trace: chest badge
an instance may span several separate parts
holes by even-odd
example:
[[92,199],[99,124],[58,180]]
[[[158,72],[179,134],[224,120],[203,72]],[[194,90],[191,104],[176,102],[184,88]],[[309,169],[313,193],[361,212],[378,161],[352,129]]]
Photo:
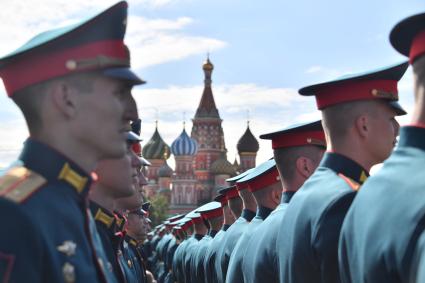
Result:
[[68,262],[66,262],[63,266],[62,270],[65,282],[67,283],[71,283],[75,282],[76,278],[75,277],[75,267],[71,264]]
[[64,241],[62,244],[57,247],[57,249],[58,251],[63,253],[69,257],[75,255],[76,250],[76,246],[77,246],[75,242],[71,241]]

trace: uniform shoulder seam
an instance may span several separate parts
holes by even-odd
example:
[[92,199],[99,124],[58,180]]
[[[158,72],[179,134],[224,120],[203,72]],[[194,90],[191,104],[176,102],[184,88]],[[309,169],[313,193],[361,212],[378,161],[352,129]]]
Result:
[[47,181],[44,177],[36,173],[25,167],[20,166],[10,168],[4,175],[0,176],[0,196],[10,200],[16,203],[22,203],[26,200],[45,184]]

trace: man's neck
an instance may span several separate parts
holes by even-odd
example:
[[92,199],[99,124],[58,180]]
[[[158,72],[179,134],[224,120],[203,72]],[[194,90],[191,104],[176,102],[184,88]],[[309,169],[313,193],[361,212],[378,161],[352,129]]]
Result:
[[69,135],[56,132],[50,128],[48,131],[42,131],[41,133],[31,136],[35,139],[49,146],[62,154],[67,157],[84,170],[88,173],[91,173],[94,169],[99,159],[93,151],[82,145],[74,142],[70,139],[62,137],[69,137]]
[[100,184],[98,183],[93,186],[93,187],[90,193],[89,198],[90,200],[95,202],[104,208],[112,212],[115,210],[115,205],[114,198],[105,193],[106,190],[107,189]]

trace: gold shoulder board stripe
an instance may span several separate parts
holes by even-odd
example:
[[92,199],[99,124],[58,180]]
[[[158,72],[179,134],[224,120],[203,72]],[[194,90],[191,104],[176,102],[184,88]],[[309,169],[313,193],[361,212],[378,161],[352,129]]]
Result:
[[350,187],[351,188],[355,191],[358,191],[359,190],[361,185],[355,181],[350,178],[346,176],[341,173],[339,173],[338,176],[342,178]]
[[20,203],[26,200],[30,195],[36,191],[43,185],[47,182],[45,178],[38,174],[24,167],[13,167],[0,178],[0,197],[4,197],[15,202]]

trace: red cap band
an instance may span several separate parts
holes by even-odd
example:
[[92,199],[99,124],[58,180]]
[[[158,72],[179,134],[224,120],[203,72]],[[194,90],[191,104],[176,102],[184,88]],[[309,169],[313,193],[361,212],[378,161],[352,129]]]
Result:
[[210,219],[218,217],[223,215],[223,210],[220,206],[220,208],[215,209],[211,211],[206,212],[202,212],[201,214],[204,219]]
[[307,145],[315,145],[326,146],[325,136],[323,131],[304,131],[306,132],[283,133],[279,136],[273,137],[272,142],[272,148],[274,149],[281,148],[298,146]]
[[141,151],[141,146],[139,142],[135,142],[137,143],[134,143],[131,145],[133,152],[139,156],[141,155],[142,149]]
[[234,188],[226,192],[226,196],[227,200],[233,199],[239,197],[238,190],[236,186]]
[[193,225],[194,224],[202,223],[203,221],[202,222],[202,217],[200,216],[201,217],[192,218]]
[[221,205],[224,206],[228,204],[227,202],[228,200],[227,196],[225,196],[221,198],[220,201]]
[[248,180],[249,187],[249,191],[254,192],[281,181],[280,180],[279,173],[276,167],[273,167],[275,168],[271,170],[266,173],[255,178],[249,181]]
[[416,35],[412,42],[409,55],[410,60],[409,60],[411,64],[415,61],[414,60],[418,58],[419,56],[424,55],[425,51],[425,30],[424,30],[417,35]]
[[182,230],[186,231],[187,229],[193,225],[192,221],[189,221],[187,222],[181,226]]
[[241,183],[236,183],[236,187],[238,191],[240,191],[248,188],[248,182],[243,182]]
[[334,105],[345,102],[360,100],[381,99],[398,100],[397,80],[367,80],[363,81],[359,80],[360,81],[351,81],[336,83],[338,84],[327,85],[317,90],[316,97],[316,101],[318,109],[322,109]]
[[[122,40],[107,40],[78,46],[58,52],[44,52],[40,53],[32,52],[17,57],[14,62],[1,70],[0,74],[3,80],[9,98],[15,92],[28,86],[54,78],[79,72],[106,68],[112,66],[117,67],[129,66],[129,53]],[[34,72],[34,70],[42,70],[38,72]]]

